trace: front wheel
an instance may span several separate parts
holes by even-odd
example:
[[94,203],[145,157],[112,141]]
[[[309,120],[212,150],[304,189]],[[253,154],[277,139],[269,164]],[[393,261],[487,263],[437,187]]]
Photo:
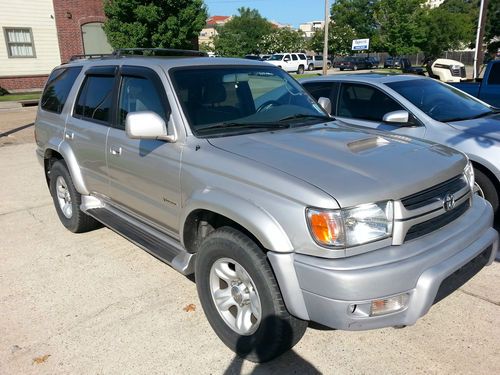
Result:
[[493,208],[494,213],[496,218],[498,215],[499,207],[500,203],[499,194],[494,184],[486,174],[479,170],[475,168],[474,170],[475,178],[475,186],[474,191],[475,193],[489,201]]
[[358,69],[357,65],[354,65],[353,70],[355,71],[359,70]]
[[329,63],[327,63],[327,68],[328,70],[331,69],[331,64]]
[[304,66],[302,65],[301,64],[298,68],[297,73],[299,74],[303,74],[304,72]]
[[290,315],[286,309],[274,275],[264,252],[257,244],[244,234],[230,227],[222,227],[213,232],[203,240],[196,258],[195,274],[198,293],[205,314],[214,331],[224,343],[241,357],[254,362],[266,362],[278,356],[294,346],[302,337],[307,327],[307,323]]
[[313,65],[312,63],[308,65],[308,69],[309,71],[313,71],[314,69],[314,63]]

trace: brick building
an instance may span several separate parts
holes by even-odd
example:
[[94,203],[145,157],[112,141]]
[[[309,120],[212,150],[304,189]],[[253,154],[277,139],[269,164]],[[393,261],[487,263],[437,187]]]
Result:
[[111,48],[102,29],[105,19],[102,0],[26,0],[20,1],[0,0],[0,27],[4,41],[0,43],[0,86],[11,92],[33,90],[38,90],[42,88],[51,70],[62,62],[68,61],[71,56],[77,54],[110,53]]

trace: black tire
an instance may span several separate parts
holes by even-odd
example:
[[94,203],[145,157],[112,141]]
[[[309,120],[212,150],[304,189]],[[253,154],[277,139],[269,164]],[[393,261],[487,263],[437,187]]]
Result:
[[331,69],[331,64],[329,63],[327,63],[327,68],[328,70]]
[[314,63],[313,65],[312,63],[308,65],[308,69],[309,71],[313,71],[314,69]]
[[304,72],[304,67],[305,66],[301,65],[298,67],[297,74],[303,74]]
[[353,71],[357,71],[358,69],[357,65],[354,65],[353,70]]
[[344,68],[340,68],[339,67],[340,71],[344,71]]
[[487,175],[482,172],[482,171],[475,168],[474,170],[475,178],[476,183],[477,183],[482,191],[482,195],[484,195],[484,198],[489,201],[493,208],[494,213],[496,218],[499,212],[499,194],[494,184]]
[[[277,283],[271,268],[263,251],[257,244],[244,234],[230,227],[222,227],[213,232],[204,239],[197,254],[195,269],[195,275],[199,298],[207,319],[218,336],[227,346],[241,357],[254,362],[266,362],[278,356],[291,348],[302,338],[308,323],[291,316],[286,309]],[[210,284],[210,273],[214,263],[223,258],[229,258],[239,263],[249,275],[254,283],[259,296],[262,313],[261,320],[254,333],[247,335],[240,335],[226,323],[217,309],[212,294]]]
[[[74,233],[83,233],[97,228],[101,226],[100,223],[80,210],[81,196],[76,189],[72,181],[72,178],[64,161],[60,160],[53,164],[50,170],[50,190],[57,213],[62,224],[70,231]],[[58,177],[62,177],[66,185],[71,201],[71,214],[68,218],[63,211],[58,200],[57,190],[57,186]]]

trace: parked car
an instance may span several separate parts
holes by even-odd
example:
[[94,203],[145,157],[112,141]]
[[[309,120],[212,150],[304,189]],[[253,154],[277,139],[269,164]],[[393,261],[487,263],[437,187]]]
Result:
[[366,58],[370,66],[369,67],[369,68],[373,68],[375,69],[379,68],[380,62],[380,61],[377,57],[373,56],[370,56]]
[[353,70],[355,71],[361,69],[367,69],[371,67],[371,65],[369,61],[364,57],[363,57],[352,56],[341,59],[338,66],[341,71],[346,70]]
[[[321,55],[310,55],[312,56],[307,56],[307,69],[310,71],[317,69],[322,69],[323,67],[323,56]],[[332,65],[330,60],[328,60],[327,63],[327,69],[330,69]]]
[[266,54],[261,56],[261,61],[266,61],[270,59],[272,55]]
[[478,79],[474,82],[450,83],[452,85],[469,94],[480,99],[485,102],[493,106],[500,108],[500,60],[492,60],[487,65],[482,79]]
[[315,98],[326,97],[333,102],[331,115],[347,123],[408,136],[413,136],[426,139],[453,147],[467,154],[474,167],[476,182],[475,190],[480,195],[485,197],[492,205],[497,216],[499,216],[500,174],[500,115],[498,110],[457,89],[430,78],[407,75],[390,76],[374,74],[366,74],[350,77],[322,77],[300,81],[303,85]]
[[[412,324],[435,304],[495,259],[498,248],[498,233],[491,227],[493,216],[491,205],[471,192],[474,182],[472,167],[463,153],[435,143],[348,126],[332,119],[325,111],[329,100],[320,100],[322,107],[286,72],[265,62],[240,59],[199,57],[195,52],[182,53],[182,57],[132,56],[120,52],[100,59],[78,59],[54,69],[43,92],[35,124],[37,152],[60,222],[72,232],[86,232],[102,223],[186,275],[194,273],[201,306],[214,331],[227,346],[247,359],[259,362],[269,360],[291,348],[302,338],[309,320],[336,329],[357,330]],[[164,285],[161,293],[176,293],[170,285]],[[188,355],[194,348],[185,348]]]
[[257,55],[251,54],[249,54],[244,56],[245,59],[254,60],[260,61],[261,59],[261,57]]
[[432,77],[440,80],[444,82],[460,82],[466,80],[466,72],[465,65],[457,60],[443,59],[441,58],[434,61],[431,66],[432,73]]
[[408,58],[401,58],[400,61],[401,68],[403,73],[411,74],[424,75],[425,75],[425,72],[424,68],[420,67],[413,66]]
[[306,55],[302,53],[283,53],[279,54],[273,54],[266,62],[273,65],[279,67],[288,72],[296,72],[299,74],[303,74],[308,64]]
[[387,57],[384,63],[384,68],[392,68],[399,69],[401,66],[401,58],[397,57]]

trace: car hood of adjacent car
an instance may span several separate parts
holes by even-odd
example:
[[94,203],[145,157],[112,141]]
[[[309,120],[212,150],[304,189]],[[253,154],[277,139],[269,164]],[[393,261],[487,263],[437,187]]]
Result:
[[[325,124],[293,128],[291,129],[215,138],[208,140],[213,146],[255,161],[310,183],[335,198],[341,207],[346,207],[390,199],[397,199],[413,194],[454,177],[462,173],[466,163],[465,157],[459,152],[441,145],[408,137],[350,127],[336,122]],[[266,185],[266,180],[254,182]]]
[[465,120],[459,121],[449,122],[447,123],[456,129],[472,135],[476,137],[483,137],[491,139],[494,139],[498,142],[500,142],[500,113],[496,113],[498,114],[488,115],[488,116],[476,119]]

